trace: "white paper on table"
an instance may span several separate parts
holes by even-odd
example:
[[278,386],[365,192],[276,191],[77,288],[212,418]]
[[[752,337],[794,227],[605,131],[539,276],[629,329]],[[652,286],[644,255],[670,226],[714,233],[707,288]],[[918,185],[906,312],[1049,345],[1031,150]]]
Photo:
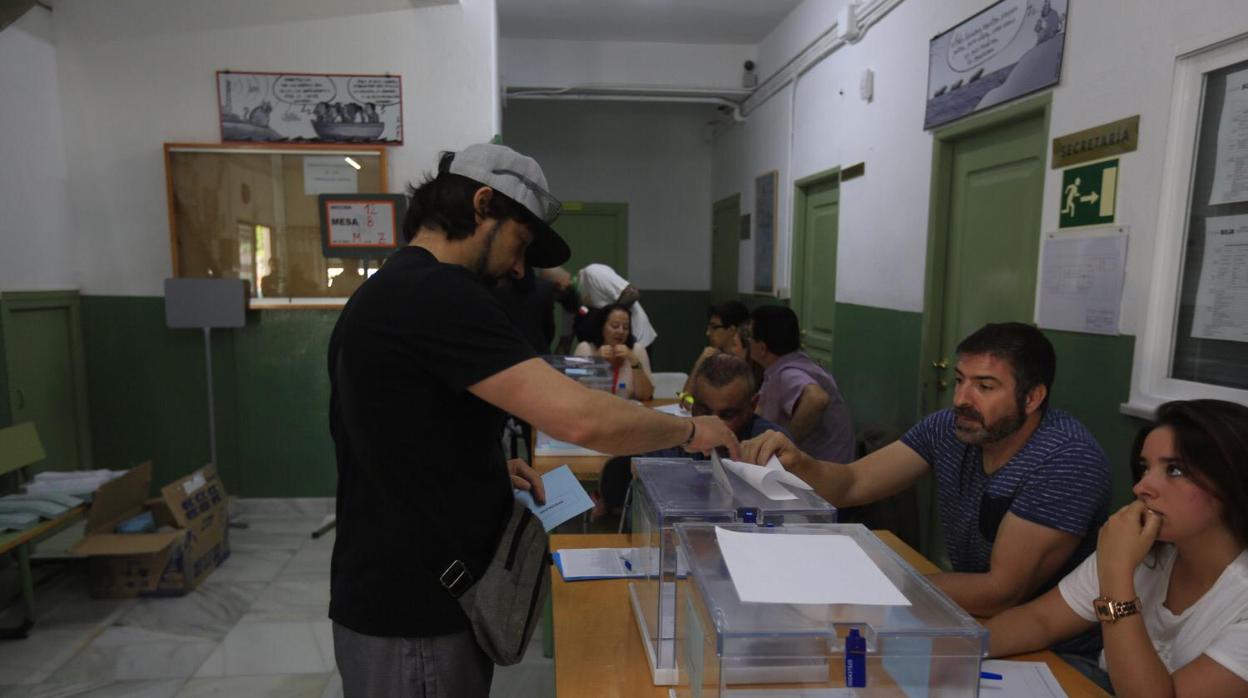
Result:
[[1205,245],[1195,304],[1191,335],[1197,338],[1248,342],[1248,215],[1210,217],[1206,219]]
[[811,487],[799,478],[785,470],[777,458],[773,456],[764,467],[728,459],[721,459],[724,467],[735,474],[770,499],[780,501],[797,499],[796,495],[781,485],[787,485],[810,491]]
[[1219,122],[1214,177],[1211,189],[1210,206],[1248,200],[1248,69],[1226,75],[1225,99]]
[[981,663],[981,671],[1001,674],[1002,680],[980,679],[980,695],[995,698],[1065,698],[1066,694],[1047,664],[1040,662],[1032,662],[993,660],[986,660]]
[[744,533],[715,527],[719,546],[740,600],[751,603],[897,605],[910,605],[909,601],[851,537],[842,535],[819,535]]
[[684,409],[681,403],[677,402],[652,408],[656,411],[680,417],[689,417],[691,413],[688,410]]

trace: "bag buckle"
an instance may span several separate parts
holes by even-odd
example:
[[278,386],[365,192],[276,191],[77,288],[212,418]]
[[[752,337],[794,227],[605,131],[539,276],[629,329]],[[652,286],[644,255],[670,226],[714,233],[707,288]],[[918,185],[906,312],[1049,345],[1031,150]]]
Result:
[[446,570],[439,576],[439,582],[454,598],[458,598],[470,588],[475,581],[463,561],[457,560],[448,566]]

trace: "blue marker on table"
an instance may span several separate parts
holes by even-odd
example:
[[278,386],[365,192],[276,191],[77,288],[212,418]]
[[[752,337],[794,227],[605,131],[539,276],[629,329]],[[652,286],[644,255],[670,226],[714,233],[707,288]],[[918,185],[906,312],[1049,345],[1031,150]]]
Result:
[[981,671],[980,675],[981,681],[982,679],[991,680],[1002,680],[1003,678],[1002,674]]
[[632,570],[632,565],[629,559],[624,556],[620,556],[620,559],[623,563],[626,569],[631,572]]

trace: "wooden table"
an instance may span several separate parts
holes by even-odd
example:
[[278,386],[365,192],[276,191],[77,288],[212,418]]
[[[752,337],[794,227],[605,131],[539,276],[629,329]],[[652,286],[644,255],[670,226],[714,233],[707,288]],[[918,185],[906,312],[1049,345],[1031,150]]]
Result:
[[[547,456],[539,455],[534,457],[532,465],[539,473],[544,474],[565,464],[569,466],[578,481],[584,482],[595,483],[600,480],[603,466],[608,459],[613,457],[608,455],[588,456]],[[641,403],[648,407],[658,407],[676,403],[676,398],[659,398]]]
[[[643,645],[636,627],[628,595],[628,579],[564,582],[556,569],[551,566],[554,624],[556,695],[563,697],[595,696],[601,698],[645,697],[669,698],[669,687],[653,686]],[[1050,651],[1015,656],[1012,660],[1045,662],[1070,697],[1077,698],[1107,696],[1102,690]],[[551,537],[551,550],[579,548],[628,547],[628,535],[592,534],[588,535],[555,535]],[[877,535],[922,574],[934,574],[940,570],[890,532],[877,530]]]

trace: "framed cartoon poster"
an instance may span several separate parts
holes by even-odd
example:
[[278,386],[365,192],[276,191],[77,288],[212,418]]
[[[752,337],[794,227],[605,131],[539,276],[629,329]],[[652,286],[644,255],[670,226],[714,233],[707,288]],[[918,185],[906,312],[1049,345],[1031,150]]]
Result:
[[1068,0],[1001,0],[930,40],[929,47],[929,67],[924,128],[929,129],[994,106],[1012,101],[1058,83],[1060,78],[1068,13]]
[[391,75],[277,73],[217,71],[217,82],[221,141],[358,143],[401,145],[403,140],[402,86],[400,76]]
[[775,231],[776,227],[778,171],[772,171],[755,178],[754,218],[754,291],[758,293],[775,294]]

